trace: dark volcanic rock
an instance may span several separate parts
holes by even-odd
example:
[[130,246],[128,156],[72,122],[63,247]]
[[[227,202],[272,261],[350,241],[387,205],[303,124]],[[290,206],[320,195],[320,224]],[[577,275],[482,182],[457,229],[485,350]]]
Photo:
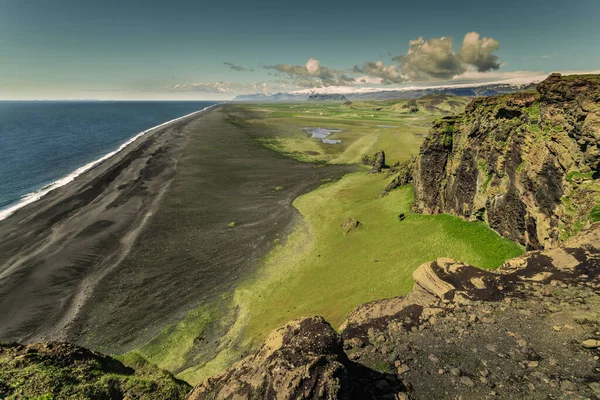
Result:
[[420,151],[414,172],[415,200],[412,210],[426,214],[449,213],[471,220],[482,219],[502,235],[524,245],[529,249],[541,249],[555,246],[596,219],[592,215],[600,189],[597,182],[600,159],[600,76],[562,76],[555,73],[537,86],[538,92],[526,92],[476,99],[466,108],[465,113],[440,119],[434,124]]
[[375,153],[374,157],[373,168],[373,173],[378,173],[382,171],[382,169],[386,167],[385,160],[385,154],[383,150],[378,151],[380,152]]
[[271,333],[265,344],[254,354],[236,364],[222,375],[209,379],[194,388],[187,400],[220,399],[276,399],[285,400],[308,399],[320,400],[388,398],[400,398],[406,389],[399,379],[392,375],[380,373],[350,361],[344,351],[341,338],[329,324],[321,317],[314,317],[295,320]]

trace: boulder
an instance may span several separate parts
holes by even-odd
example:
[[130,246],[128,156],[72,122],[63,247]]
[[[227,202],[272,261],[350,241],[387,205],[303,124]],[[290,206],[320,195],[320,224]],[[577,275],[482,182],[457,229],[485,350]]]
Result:
[[350,217],[343,222],[342,227],[344,234],[345,235],[349,233],[351,231],[359,227],[360,223],[357,219]]
[[220,399],[276,399],[280,400],[305,399],[349,399],[348,365],[350,362],[345,355],[340,337],[330,325],[321,317],[312,317],[293,321],[271,333],[264,345],[254,354],[243,360],[221,375],[209,379],[194,388],[187,400]]

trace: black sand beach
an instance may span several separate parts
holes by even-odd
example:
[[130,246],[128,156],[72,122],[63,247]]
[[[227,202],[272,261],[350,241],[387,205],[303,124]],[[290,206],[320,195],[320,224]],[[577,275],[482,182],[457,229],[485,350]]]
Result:
[[[342,176],[350,167],[323,167],[297,162],[261,146],[242,128],[227,121],[231,108],[226,104],[153,131],[139,139],[122,152],[37,201],[19,210],[0,224],[0,341],[68,340],[115,353],[123,352],[142,344],[168,323],[183,317],[187,311],[233,288],[236,282],[251,273],[274,239],[290,228],[294,219],[293,199],[319,184],[322,179]],[[273,191],[279,185],[285,190]]]

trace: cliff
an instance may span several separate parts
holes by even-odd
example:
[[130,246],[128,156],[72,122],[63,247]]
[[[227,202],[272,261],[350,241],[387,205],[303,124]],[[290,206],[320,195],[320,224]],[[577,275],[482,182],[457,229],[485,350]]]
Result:
[[555,246],[599,218],[600,209],[598,205],[600,148],[600,75],[564,76],[553,74],[537,86],[537,92],[523,92],[475,99],[462,114],[442,118],[434,124],[420,151],[414,174],[415,198],[413,211],[426,214],[449,213],[471,220],[482,219],[500,234],[524,245],[529,249],[541,249]]

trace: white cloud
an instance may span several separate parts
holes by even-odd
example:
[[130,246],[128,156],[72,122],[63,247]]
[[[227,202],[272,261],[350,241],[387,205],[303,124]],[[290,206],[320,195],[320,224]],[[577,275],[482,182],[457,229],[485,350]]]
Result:
[[495,39],[485,37],[481,39],[479,33],[475,32],[468,32],[465,36],[460,50],[458,54],[462,61],[468,64],[475,66],[479,72],[486,72],[492,70],[496,70],[500,68],[499,57],[492,53],[500,48],[500,43]]
[[420,36],[418,39],[409,41],[409,48],[406,54],[393,58],[401,64],[402,74],[411,80],[448,79],[465,72],[467,68],[457,54],[454,53],[452,39],[446,37],[436,38],[425,40]]
[[309,74],[317,74],[317,73],[320,69],[320,62],[317,60],[313,58],[311,58],[307,61],[306,66],[306,68]]
[[384,84],[399,83],[403,82],[404,80],[401,76],[397,65],[394,64],[387,66],[381,61],[375,62],[365,62],[362,68],[357,66],[354,67],[354,72],[361,73],[366,73],[368,77],[373,77],[380,78],[380,83]]

